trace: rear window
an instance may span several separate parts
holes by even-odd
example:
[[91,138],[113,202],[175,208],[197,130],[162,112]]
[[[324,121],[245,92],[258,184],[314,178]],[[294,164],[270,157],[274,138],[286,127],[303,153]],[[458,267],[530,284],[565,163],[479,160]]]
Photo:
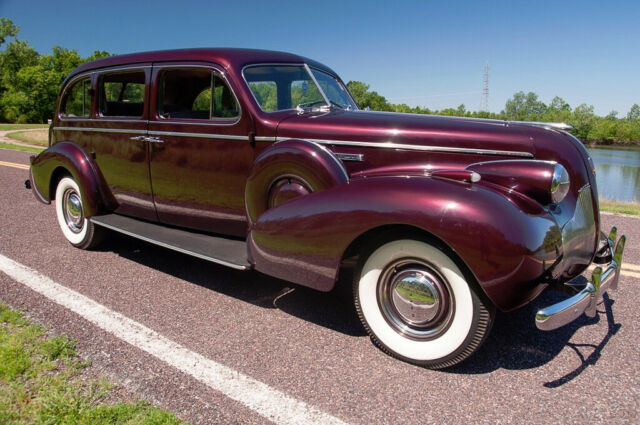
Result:
[[103,75],[100,79],[100,113],[104,116],[130,116],[141,117],[144,111],[145,89],[145,75],[144,71],[132,71],[134,72],[112,73]]
[[91,100],[90,93],[91,83],[89,78],[84,78],[75,82],[66,92],[65,99],[63,103],[64,105],[62,109],[62,115],[66,117],[89,117],[90,112]]

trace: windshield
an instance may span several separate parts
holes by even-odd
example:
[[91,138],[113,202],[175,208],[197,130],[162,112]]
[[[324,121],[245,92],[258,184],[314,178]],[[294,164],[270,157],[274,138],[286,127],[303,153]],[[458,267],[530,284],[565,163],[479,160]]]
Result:
[[302,112],[308,108],[321,107],[330,107],[344,109],[357,109],[343,84],[335,77],[325,72],[309,68],[304,65],[258,65],[245,68],[243,75],[261,109],[267,112],[273,112],[283,110],[297,109]]

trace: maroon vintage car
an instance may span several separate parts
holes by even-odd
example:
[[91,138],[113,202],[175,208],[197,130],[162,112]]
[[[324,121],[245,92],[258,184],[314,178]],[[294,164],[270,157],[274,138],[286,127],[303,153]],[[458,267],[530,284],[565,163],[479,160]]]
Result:
[[251,269],[323,291],[331,291],[340,276],[354,275],[353,290],[356,309],[371,338],[385,351],[404,360],[434,368],[448,367],[470,356],[488,335],[496,308],[507,312],[528,303],[547,287],[562,288],[594,262],[607,265],[595,269],[591,279],[562,302],[539,311],[535,319],[540,330],[556,329],[585,313],[592,316],[603,292],[617,284],[625,238],[601,234],[594,166],[582,144],[559,124],[511,122],[362,111],[334,71],[318,62],[287,53],[236,49],[194,49],[141,53],[103,59],[79,66],[64,81],[50,133],[50,148],[32,159],[29,186],[41,202],[55,202],[59,225],[70,243],[80,248],[92,248],[107,228],[232,268]]

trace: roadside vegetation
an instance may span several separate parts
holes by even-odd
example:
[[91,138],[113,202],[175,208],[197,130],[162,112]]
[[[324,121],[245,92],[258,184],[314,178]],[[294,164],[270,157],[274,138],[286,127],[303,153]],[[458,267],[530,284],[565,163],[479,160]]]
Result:
[[26,152],[31,152],[38,153],[44,151],[44,146],[43,148],[19,145],[11,143],[8,143],[0,142],[0,149],[8,149]]
[[89,380],[82,373],[90,366],[90,362],[82,362],[77,355],[74,341],[63,335],[49,338],[44,329],[31,323],[19,313],[0,303],[0,424],[76,424],[109,425],[114,424],[143,425],[184,424],[172,414],[154,407],[144,401],[113,401],[112,386],[105,380]]
[[27,129],[48,128],[48,124],[0,124],[0,131],[7,131],[16,130]]
[[636,202],[622,202],[600,199],[599,203],[601,211],[603,211],[620,214],[625,214],[637,216],[640,216],[640,203]]
[[23,142],[38,145],[45,147],[48,145],[48,129],[38,129],[26,131],[21,131],[8,133],[7,137]]

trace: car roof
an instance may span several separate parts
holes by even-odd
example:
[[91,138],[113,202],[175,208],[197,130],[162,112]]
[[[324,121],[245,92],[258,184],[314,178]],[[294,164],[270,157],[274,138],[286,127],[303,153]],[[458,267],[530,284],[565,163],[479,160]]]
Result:
[[332,69],[318,62],[299,55],[284,52],[253,49],[229,48],[194,48],[192,49],[166,50],[135,53],[113,56],[85,63],[73,70],[65,81],[81,73],[102,68],[130,65],[141,63],[159,63],[171,61],[207,61],[216,63],[226,68],[230,67],[238,71],[247,65],[261,63],[306,63],[312,66],[337,75]]

